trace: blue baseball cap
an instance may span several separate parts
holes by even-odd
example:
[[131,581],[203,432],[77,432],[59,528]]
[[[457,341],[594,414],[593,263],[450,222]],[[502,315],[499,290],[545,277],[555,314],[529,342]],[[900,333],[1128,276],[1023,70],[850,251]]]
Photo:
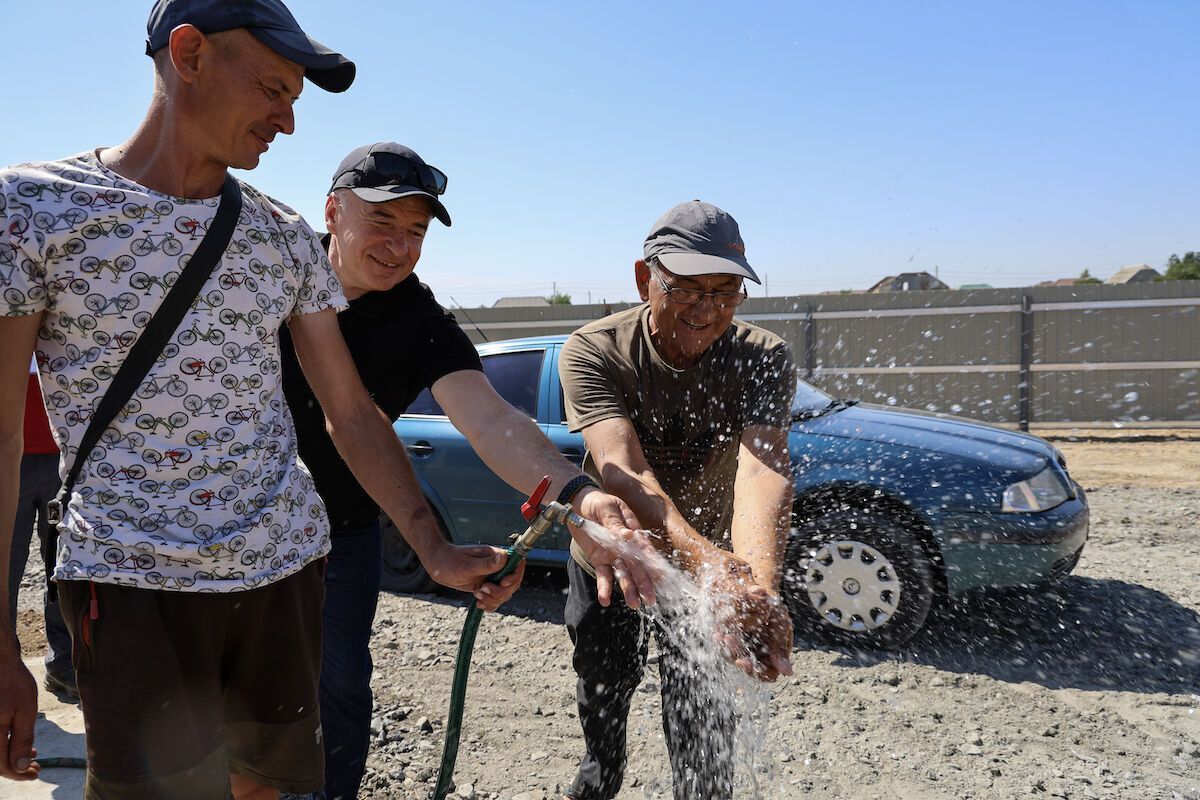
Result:
[[243,28],[277,54],[305,68],[305,76],[317,86],[331,92],[342,92],[349,88],[355,77],[355,64],[342,55],[309,37],[301,28],[287,7],[278,0],[157,0],[151,10],[147,24],[146,54],[151,55],[167,45],[171,31],[180,25],[191,24],[205,34]]

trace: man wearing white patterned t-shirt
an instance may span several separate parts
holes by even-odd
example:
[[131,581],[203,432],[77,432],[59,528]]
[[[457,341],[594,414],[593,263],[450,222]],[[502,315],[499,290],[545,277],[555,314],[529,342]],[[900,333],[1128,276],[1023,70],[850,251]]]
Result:
[[[76,452],[98,400],[212,222],[227,168],[253,169],[276,135],[293,131],[292,109],[305,77],[324,89],[341,92],[353,81],[354,64],[307,37],[279,0],[159,0],[150,14],[147,53],[154,57],[156,82],[149,113],[126,143],[59,160],[0,169],[0,343],[0,580],[7,580],[8,525],[14,513],[25,370],[36,348],[52,426],[63,451],[63,474],[77,456],[86,459],[63,517],[55,576],[74,644],[74,660],[88,735],[87,797],[244,798],[320,789],[324,765],[315,695],[320,653],[321,564],[329,545],[324,507],[296,458],[293,424],[280,388],[277,331],[286,322],[307,378],[327,413],[329,433],[362,484],[398,522],[415,505],[405,492],[416,485],[403,449],[367,395],[345,350],[335,314],[345,298],[311,229],[294,211],[239,181],[243,207],[232,240],[199,296],[135,394],[89,453]],[[22,781],[38,777],[32,744],[37,689],[13,641],[8,620],[0,618],[0,776]],[[453,547],[416,524],[411,542],[436,581],[475,592],[481,607],[495,608],[516,590],[519,573],[499,586],[481,585],[506,559],[495,547]],[[629,517],[606,520],[620,532]]]

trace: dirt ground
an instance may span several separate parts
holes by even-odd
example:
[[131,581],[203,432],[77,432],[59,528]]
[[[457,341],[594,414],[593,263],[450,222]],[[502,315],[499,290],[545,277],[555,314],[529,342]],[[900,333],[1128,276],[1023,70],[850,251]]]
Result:
[[1077,442],[1061,440],[1054,441],[1067,458],[1072,475],[1084,486],[1124,486],[1154,488],[1195,488],[1200,485],[1200,437],[1193,439],[1156,442],[1132,442],[1119,440],[1107,442]]
[[[758,776],[768,798],[814,797],[859,800],[1059,797],[1200,800],[1200,464],[1200,438],[1188,436],[1163,442],[1067,434],[1052,436],[1092,502],[1091,539],[1074,574],[1048,591],[973,596],[939,611],[931,625],[899,653],[859,653],[799,640],[793,661],[797,675],[776,685]],[[531,577],[512,603],[485,619],[477,641],[457,773],[458,797],[524,800],[550,798],[573,777],[581,749],[568,637],[562,624],[565,578],[551,574]],[[459,597],[385,595],[381,597],[373,645],[377,710],[364,797],[425,799],[436,779],[456,647],[465,613]],[[621,799],[671,797],[655,670],[652,663],[631,714],[628,772]],[[41,651],[34,563],[23,582],[21,629],[27,655]]]
[[1064,428],[1044,426],[1033,428],[1033,433],[1052,442],[1063,451],[1073,476],[1085,486],[1121,486],[1155,488],[1173,487],[1184,488],[1200,488],[1200,427],[1167,429],[1109,427],[1105,428]]

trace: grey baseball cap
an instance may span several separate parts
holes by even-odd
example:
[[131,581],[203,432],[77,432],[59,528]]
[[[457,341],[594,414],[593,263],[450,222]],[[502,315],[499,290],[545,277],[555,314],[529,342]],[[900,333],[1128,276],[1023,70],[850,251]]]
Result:
[[317,86],[331,92],[344,92],[354,80],[356,68],[353,62],[307,35],[284,4],[278,0],[155,0],[147,22],[146,54],[151,56],[168,43],[171,31],[182,24],[190,24],[206,34],[244,28],[261,42],[279,55],[305,68],[305,76]]
[[745,258],[745,249],[736,220],[726,212],[713,205],[696,199],[675,206],[662,215],[654,224],[644,242],[644,256],[646,260],[656,259],[675,275],[692,276],[710,274],[729,274],[743,277],[758,283],[762,283]]

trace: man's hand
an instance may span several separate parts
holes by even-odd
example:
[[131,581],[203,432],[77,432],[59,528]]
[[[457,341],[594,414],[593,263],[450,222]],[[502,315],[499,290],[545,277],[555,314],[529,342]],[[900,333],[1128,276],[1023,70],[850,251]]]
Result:
[[33,748],[34,726],[37,710],[37,688],[33,677],[15,652],[0,658],[0,776],[14,780],[23,781],[38,779],[40,767],[34,759],[37,751]]
[[618,497],[605,493],[592,485],[580,490],[573,499],[576,512],[606,529],[609,536],[593,535],[587,531],[570,526],[571,534],[596,572],[598,601],[606,607],[610,604],[614,577],[619,585],[627,605],[636,609],[643,603],[654,604],[656,599],[655,583],[665,575],[670,566],[656,549],[645,531],[639,531],[640,524],[628,505]]
[[742,650],[736,652],[735,664],[749,675],[763,681],[774,681],[781,675],[789,676],[793,674],[790,658],[793,644],[793,627],[790,615],[778,595],[761,586],[756,586],[747,591],[744,604],[756,607],[746,615],[756,618],[757,623],[743,628]]
[[434,552],[422,557],[422,562],[432,578],[440,584],[454,589],[473,593],[477,607],[486,611],[494,611],[514,594],[522,582],[525,570],[525,560],[521,562],[514,572],[502,579],[498,585],[486,579],[504,567],[508,557],[504,550],[486,545],[460,546],[445,544]]
[[709,570],[706,579],[718,597],[718,607],[726,611],[719,624],[718,638],[735,664],[750,676],[765,681],[774,681],[781,675],[792,675],[790,656],[792,649],[793,631],[790,617],[778,594],[755,582],[750,567],[736,556],[727,553],[722,562]]

